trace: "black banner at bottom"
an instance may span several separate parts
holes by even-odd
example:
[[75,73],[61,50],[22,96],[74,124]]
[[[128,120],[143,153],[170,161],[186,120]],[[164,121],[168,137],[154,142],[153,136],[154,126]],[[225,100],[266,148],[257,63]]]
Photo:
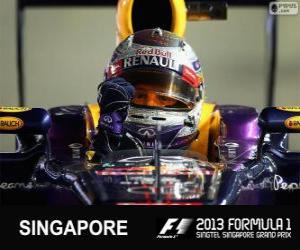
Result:
[[21,241],[38,240],[83,239],[91,239],[99,241],[110,240],[151,241],[165,241],[170,242],[182,240],[203,241],[224,241],[245,240],[249,241],[270,240],[290,241],[299,239],[299,207],[295,206],[209,206],[205,207],[193,206],[131,206],[55,207],[1,206],[1,242],[9,241],[10,245]]

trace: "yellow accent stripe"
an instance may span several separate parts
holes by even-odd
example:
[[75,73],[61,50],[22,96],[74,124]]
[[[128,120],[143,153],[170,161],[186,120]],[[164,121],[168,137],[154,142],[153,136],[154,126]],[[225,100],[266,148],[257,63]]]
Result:
[[86,156],[89,162],[90,161],[93,159],[93,158],[95,154],[95,151],[94,151],[88,150],[90,151],[86,151]]
[[214,111],[216,105],[211,103],[203,103],[202,112],[200,119],[200,122],[198,127],[199,133],[198,138],[190,145],[189,150],[193,151],[198,152],[203,155],[208,156],[208,147],[211,143],[210,138],[212,138],[217,139],[219,134],[220,119],[220,115],[218,111]]
[[23,112],[31,110],[33,108],[23,107],[7,107],[1,106],[0,108],[0,112]]
[[128,37],[129,35],[133,34],[132,17],[132,8],[134,0],[119,0],[118,2],[117,9],[117,13],[116,17],[117,21],[117,27],[118,31],[117,36],[117,43],[119,43]]
[[87,105],[86,120],[86,136],[87,138],[91,143],[92,139],[91,132],[95,130],[97,128],[100,115],[100,108],[98,104],[89,104]]
[[98,104],[88,104],[88,108],[92,116],[94,128],[96,128],[98,125],[98,123],[100,115],[100,108]]
[[186,27],[187,15],[187,11],[186,7],[185,2],[184,0],[170,0],[170,3],[172,11],[172,23],[171,32],[175,33],[176,35],[180,37],[184,37]]

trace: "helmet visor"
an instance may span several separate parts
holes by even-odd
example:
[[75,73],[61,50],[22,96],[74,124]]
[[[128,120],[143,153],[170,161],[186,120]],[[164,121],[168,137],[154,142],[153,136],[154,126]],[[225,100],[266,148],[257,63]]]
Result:
[[158,69],[146,68],[148,69],[142,68],[144,69],[134,69],[128,70],[122,73],[121,77],[125,78],[129,82],[135,87],[135,94],[131,104],[138,106],[150,107],[159,108],[182,109],[184,110],[193,108],[199,95],[199,90],[193,87],[186,82],[175,72]]

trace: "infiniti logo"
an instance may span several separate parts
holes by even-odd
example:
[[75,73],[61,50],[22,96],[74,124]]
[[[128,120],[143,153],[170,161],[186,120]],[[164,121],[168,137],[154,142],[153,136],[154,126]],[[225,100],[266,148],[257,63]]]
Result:
[[103,120],[105,121],[103,122],[106,122],[110,124],[111,122],[112,124],[112,118],[109,116],[104,116]]
[[152,128],[141,128],[138,130],[138,134],[148,138],[152,138],[155,137],[156,133],[154,129]]

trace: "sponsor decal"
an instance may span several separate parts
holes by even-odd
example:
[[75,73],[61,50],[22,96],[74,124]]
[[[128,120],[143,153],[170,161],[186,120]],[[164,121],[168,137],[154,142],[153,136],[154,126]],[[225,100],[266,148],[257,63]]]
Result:
[[31,108],[23,107],[0,107],[0,112],[22,112],[31,110]]
[[136,55],[152,55],[164,57],[171,58],[172,56],[172,52],[165,50],[164,50],[157,48],[143,48],[145,49],[140,48],[142,49],[137,49],[136,51]]
[[151,139],[155,137],[156,133],[154,129],[152,128],[141,128],[138,130],[138,134],[144,137]]
[[83,146],[82,144],[78,143],[73,143],[69,145],[68,145],[70,149],[71,147],[72,153],[72,158],[75,159],[80,159],[81,157],[80,150]]
[[20,118],[7,116],[5,117],[0,117],[0,130],[16,130],[22,128],[24,125],[24,123]]
[[111,116],[107,115],[106,115],[103,117],[103,121],[109,124],[111,124],[113,121]]
[[279,106],[281,107],[277,107],[277,109],[290,112],[300,112],[300,106]]
[[250,182],[247,186],[243,186],[241,190],[261,190],[265,189],[266,190],[270,190],[274,191],[283,190],[292,192],[293,191],[300,190],[300,186],[299,177],[297,181],[297,179],[293,182],[288,178],[283,178],[282,176],[275,174],[274,176],[265,178],[262,182],[258,183]]
[[196,71],[200,70],[201,66],[200,62],[198,61],[200,60],[197,60],[192,63],[192,64],[195,71]]
[[284,123],[287,128],[292,129],[300,129],[300,116],[294,116],[292,117],[291,117],[286,120],[285,121]]
[[298,15],[298,3],[296,2],[284,2],[286,1],[276,2],[275,1],[269,3],[269,13],[272,15]]
[[299,183],[295,182],[291,182],[289,183],[285,181],[284,180],[280,175],[275,175],[274,177],[273,188],[275,191],[280,190],[287,190],[291,191],[296,190],[300,190],[300,181]]
[[180,67],[180,65],[176,63],[176,61],[167,57],[158,56],[154,56],[143,55],[139,56],[135,56],[129,57],[124,59],[123,66],[124,69],[136,66],[140,66],[144,65],[151,66],[151,65],[161,67],[168,68],[177,71],[179,71]]
[[229,143],[225,143],[224,145],[227,149],[227,154],[229,159],[233,159],[237,157],[238,149],[239,148],[239,144],[234,142],[227,142]]
[[246,185],[248,186],[242,186],[241,190],[245,191],[248,190],[252,190],[250,191],[257,190],[264,190],[264,189],[268,190],[272,190],[274,189],[273,186],[273,178],[265,178],[262,182],[258,183],[250,182]]
[[20,182],[13,183],[1,182],[0,185],[0,189],[3,190],[21,189],[29,190],[39,188],[44,188],[48,186],[48,184],[44,184],[34,183],[30,181],[31,182],[26,183]]

